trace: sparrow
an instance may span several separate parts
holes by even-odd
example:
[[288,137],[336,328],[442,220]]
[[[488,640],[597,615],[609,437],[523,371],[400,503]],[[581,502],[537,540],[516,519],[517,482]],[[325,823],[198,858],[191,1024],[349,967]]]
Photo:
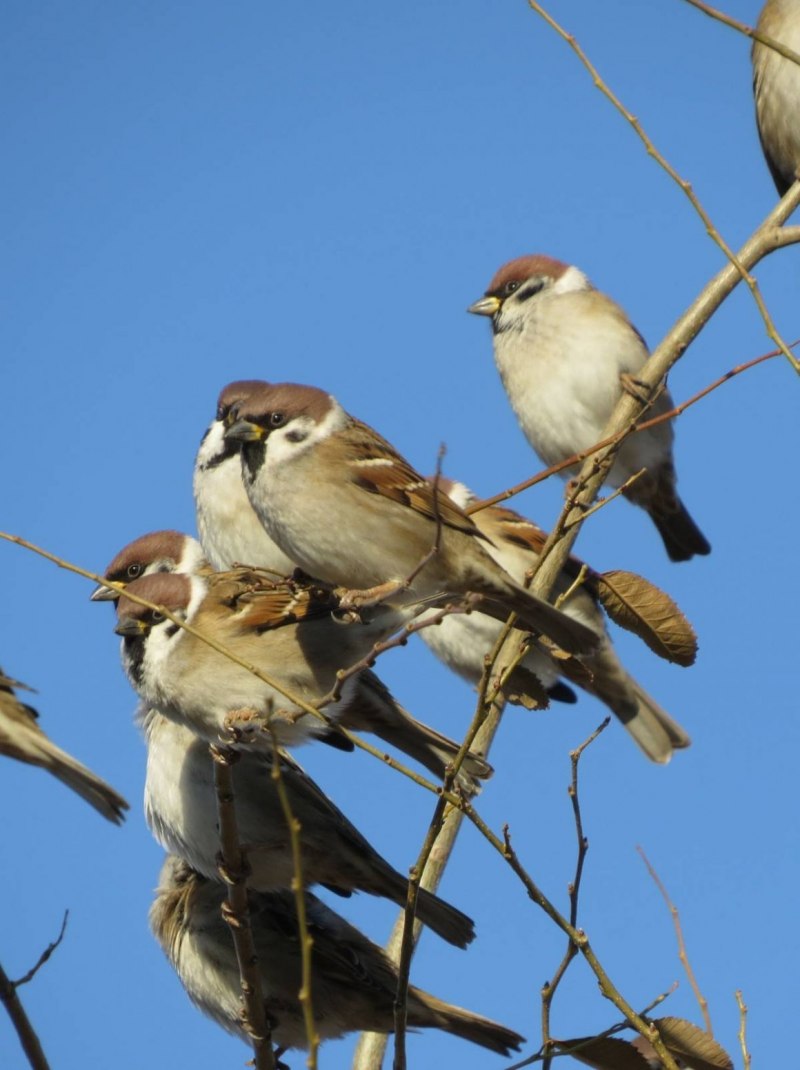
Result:
[[[637,393],[636,375],[649,357],[647,346],[620,306],[596,289],[580,269],[543,255],[529,255],[508,262],[495,274],[484,296],[469,307],[468,312],[492,318],[495,361],[510,402],[528,442],[547,466],[555,465],[601,441],[609,419],[624,389]],[[647,511],[660,534],[671,561],[683,561],[710,552],[710,546],[678,497],[672,450],[674,433],[670,422],[628,436],[618,451],[607,481],[616,488],[644,468],[645,472],[624,492],[627,498]],[[675,405],[665,389],[647,410],[648,419],[669,411]],[[577,465],[562,473],[566,478],[576,473]]]
[[[233,939],[220,911],[226,896],[225,886],[202,876],[177,857],[168,856],[161,871],[156,897],[150,911],[150,928],[194,1004],[223,1028],[250,1043],[241,1018],[241,985]],[[393,1032],[397,968],[379,947],[309,892],[304,893],[309,932],[312,938],[313,1004],[315,1027],[323,1041],[355,1031]],[[267,1014],[279,1056],[286,1049],[307,1047],[307,1038],[298,994],[302,985],[301,952],[293,892],[283,891],[266,893],[249,891],[249,912]],[[518,1050],[524,1038],[497,1023],[444,1002],[411,985],[408,995],[408,1027],[436,1027],[503,1055]]]
[[[779,195],[783,196],[795,181],[797,168],[800,164],[800,67],[774,50],[755,40],[752,49],[753,81],[757,128],[762,149]],[[800,0],[769,0],[762,9],[756,28],[796,52],[800,52]]]
[[[416,719],[400,705],[387,688],[371,670],[359,672],[348,706],[342,713],[339,724],[348,730],[372,733],[411,757],[431,771],[438,780],[442,780],[447,766],[458,753],[459,744]],[[120,586],[140,577],[162,572],[175,572],[201,576],[208,584],[227,583],[239,577],[247,578],[251,574],[247,569],[217,574],[209,565],[197,540],[178,531],[166,530],[146,534],[126,545],[111,561],[104,573],[105,580]],[[465,757],[456,782],[465,793],[472,796],[480,790],[479,781],[492,775],[492,767],[476,753],[470,752]],[[316,621],[316,629],[333,652],[345,638],[344,633],[350,627],[359,628],[359,624],[345,625],[322,613]],[[117,600],[120,594],[119,588],[100,583],[90,596],[95,600]],[[399,624],[387,610],[387,626],[370,638],[374,641]],[[288,580],[283,590],[300,590],[301,584],[288,585]],[[238,457],[235,477],[241,482]],[[267,581],[272,589],[275,585],[274,577],[268,576]],[[248,511],[256,518],[246,498]]]
[[246,400],[266,384],[256,379],[230,383],[220,393],[215,417],[204,435],[196,457],[193,484],[198,532],[205,556],[215,569],[224,570],[239,564],[251,565],[288,576],[295,570],[295,564],[270,538],[252,508],[242,480],[240,445],[237,441],[225,438],[225,432],[231,422],[230,413],[235,405]]
[[374,430],[346,413],[333,397],[316,388],[291,384],[267,385],[232,408],[236,418],[226,432],[226,440],[242,443],[242,474],[248,496],[268,534],[301,569],[323,581],[357,591],[356,597],[390,597],[399,604],[473,595],[481,599],[481,608],[504,619],[513,611],[524,628],[543,632],[568,652],[587,651],[596,641],[596,636],[520,586],[493,561],[475,524],[429,481],[420,475]]
[[[318,883],[346,898],[356,890],[383,897],[405,908],[408,880],[390,866],[288,753],[242,751],[232,767],[237,824],[248,867],[247,886],[263,893],[292,886],[295,872],[286,822],[272,770],[276,760],[293,817],[299,822],[303,877],[307,886]],[[166,850],[181,857],[206,878],[219,881],[217,808],[213,763],[207,744],[187,727],[170,720],[155,710],[142,709],[138,718],[147,742],[147,770],[145,788],[145,816],[153,835]],[[435,895],[420,889],[416,917],[450,943],[463,948],[474,938],[473,921]]]
[[0,669],[0,753],[25,763],[43,768],[75,792],[108,820],[116,824],[121,824],[130,805],[113,788],[49,739],[37,723],[38,715],[35,709],[19,700],[13,689],[26,686],[6,676]]
[[[690,746],[689,736],[630,675],[619,660],[605,626],[603,611],[591,591],[591,569],[586,581],[572,591],[561,605],[565,613],[580,621],[597,634],[599,643],[596,651],[579,659],[587,674],[573,676],[572,683],[600,699],[617,717],[646,756],[656,763],[668,763],[674,750]],[[479,612],[470,615],[446,616],[439,625],[421,629],[419,633],[430,648],[446,665],[474,684],[478,682],[484,670],[485,657],[494,646],[501,628],[495,621]],[[510,509],[492,506],[470,514],[489,541],[490,552],[511,575],[520,580],[535,565],[548,535],[532,522]],[[507,691],[516,701],[554,686],[560,673],[571,674],[571,661],[557,662],[544,650],[532,645],[521,663],[508,678]],[[442,479],[442,488],[461,508],[467,508],[479,499],[463,484]],[[554,590],[557,595],[566,594],[580,573],[584,563],[572,556],[561,573]]]

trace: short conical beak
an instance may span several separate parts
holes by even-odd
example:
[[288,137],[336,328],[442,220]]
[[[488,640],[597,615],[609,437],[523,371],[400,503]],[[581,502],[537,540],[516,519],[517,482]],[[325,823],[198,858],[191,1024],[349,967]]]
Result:
[[231,425],[225,432],[224,438],[229,441],[231,440],[246,443],[261,441],[265,436],[265,430],[256,424],[241,418]]
[[103,584],[98,584],[93,590],[90,596],[90,600],[95,601],[117,601],[121,594],[120,590],[112,588]]
[[487,316],[494,316],[500,309],[502,302],[497,296],[485,296],[468,307],[467,311],[473,314]]
[[125,637],[142,637],[148,632],[149,628],[145,622],[139,619],[124,619],[118,622],[114,630],[116,634]]

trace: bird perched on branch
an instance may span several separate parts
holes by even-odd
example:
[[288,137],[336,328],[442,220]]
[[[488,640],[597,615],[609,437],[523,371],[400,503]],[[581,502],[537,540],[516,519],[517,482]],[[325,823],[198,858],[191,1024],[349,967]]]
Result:
[[[446,767],[458,753],[459,744],[419,721],[403,708],[373,672],[365,669],[358,673],[354,690],[346,707],[341,713],[339,725],[350,730],[370,732],[407,754],[427,768],[441,781]],[[123,586],[143,576],[174,572],[200,576],[211,585],[250,576],[267,581],[273,607],[280,608],[275,590],[302,590],[302,584],[296,582],[290,588],[288,579],[282,589],[275,579],[254,570],[236,570],[226,573],[215,573],[206,560],[198,541],[178,531],[164,530],[143,535],[121,549],[103,573],[107,582]],[[334,656],[338,650],[342,668],[352,656],[352,641],[371,643],[387,634],[402,622],[402,614],[396,622],[393,611],[384,609],[375,614],[374,630],[356,621],[348,625],[339,622],[330,614],[331,604],[323,604],[323,611],[315,617],[314,627],[320,643]],[[492,767],[478,755],[471,752],[466,755],[456,781],[468,795],[479,791],[479,781],[492,775]],[[101,584],[92,593],[92,600],[117,600],[121,592],[117,588]],[[233,475],[238,480],[246,507],[262,535],[267,539],[241,487],[240,462],[237,454]],[[292,648],[295,659],[302,654],[302,644]],[[286,619],[285,626],[296,625],[294,620]],[[353,636],[347,634],[351,628],[357,630]],[[295,628],[294,637],[302,634]]]
[[[298,822],[305,885],[320,884],[346,898],[355,890],[386,898],[405,908],[409,882],[382,857],[290,755],[241,750],[232,767],[238,832],[247,861],[248,887],[264,892],[292,886],[295,870],[285,816],[272,772],[276,759],[293,818]],[[168,719],[155,710],[142,710],[139,717],[147,744],[147,771],[145,787],[145,816],[156,839],[169,851],[177,854],[208,879],[219,880],[219,839],[213,763],[207,743],[186,727]],[[420,889],[415,917],[455,946],[464,947],[475,937],[471,919],[430,892]]]
[[[780,196],[784,195],[796,179],[796,172],[800,164],[800,66],[765,44],[755,40],[752,47],[753,83],[758,133],[765,158]],[[800,54],[800,0],[768,0],[761,12],[757,25],[758,30],[775,39],[795,52]]]
[[[528,442],[547,466],[554,466],[602,441],[604,431],[624,389],[640,394],[636,376],[649,357],[646,344],[618,304],[596,289],[579,269],[544,255],[531,255],[512,260],[499,269],[482,297],[468,308],[470,312],[492,318],[495,361],[510,402]],[[647,511],[661,536],[670,559],[680,562],[710,552],[710,545],[689,514],[676,491],[676,476],[672,454],[673,430],[669,421],[629,436],[618,450],[608,481],[615,488],[645,470],[624,492],[627,498]],[[665,389],[646,412],[648,418],[664,414],[675,406]],[[575,465],[561,474],[575,475]]]
[[333,397],[316,388],[291,384],[267,385],[233,407],[225,439],[242,443],[242,472],[249,499],[271,539],[308,574],[352,590],[361,605],[382,597],[402,605],[449,597],[478,596],[485,611],[505,617],[515,611],[524,627],[545,633],[567,651],[585,651],[595,645],[595,635],[522,588],[498,566],[484,548],[482,537],[470,519],[420,475],[376,431],[347,414]]
[[[512,700],[535,703],[543,688],[550,689],[563,673],[577,686],[599,698],[617,717],[647,757],[662,764],[670,760],[673,750],[690,746],[689,736],[626,671],[615,651],[605,627],[603,612],[591,590],[594,573],[590,571],[578,587],[573,586],[581,573],[582,563],[571,557],[559,577],[555,589],[558,595],[570,594],[561,604],[564,611],[595,631],[600,641],[596,652],[578,659],[585,672],[574,674],[574,660],[556,660],[543,649],[532,644],[520,665],[509,676],[506,689]],[[441,661],[473,683],[478,683],[484,671],[486,654],[493,649],[502,626],[480,612],[464,616],[445,617],[439,625],[420,630],[420,635]],[[546,532],[514,511],[492,505],[470,514],[488,540],[489,551],[509,573],[520,581],[535,565],[546,540]],[[466,509],[478,500],[464,484],[441,480],[442,489],[461,507]]]
[[[232,937],[220,911],[227,892],[223,885],[200,876],[178,858],[169,856],[163,865],[156,897],[150,912],[150,927],[194,1004],[225,1029],[251,1043],[242,1021],[240,975]],[[304,894],[312,952],[314,1026],[323,1041],[355,1031],[393,1032],[398,969],[380,948],[310,893]],[[249,900],[250,919],[267,1015],[272,1025],[272,1040],[283,1050],[308,1046],[299,994],[302,978],[301,947],[293,892],[250,893]],[[411,985],[408,992],[407,1017],[410,1028],[438,1028],[506,1056],[524,1041],[517,1033],[483,1017],[444,1002]]]
[[44,768],[81,797],[112,823],[120,824],[129,805],[114,789],[85,766],[50,740],[37,723],[38,714],[33,708],[17,699],[14,689],[26,686],[6,676],[0,669],[0,753],[27,764]]

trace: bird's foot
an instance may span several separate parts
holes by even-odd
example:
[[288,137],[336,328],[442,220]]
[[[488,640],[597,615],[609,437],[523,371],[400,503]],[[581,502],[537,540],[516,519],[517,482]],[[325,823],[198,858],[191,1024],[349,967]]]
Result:
[[229,711],[223,720],[223,736],[228,737],[229,742],[240,743],[247,743],[252,742],[256,735],[261,733],[265,726],[265,718],[257,709],[245,707]]
[[651,390],[650,385],[628,373],[621,373],[619,377],[624,391],[643,404],[649,401],[651,394]]
[[344,591],[340,599],[340,609],[345,611],[358,610],[376,606],[389,599],[399,591],[404,589],[405,585],[403,581],[393,580],[367,589],[355,589]]

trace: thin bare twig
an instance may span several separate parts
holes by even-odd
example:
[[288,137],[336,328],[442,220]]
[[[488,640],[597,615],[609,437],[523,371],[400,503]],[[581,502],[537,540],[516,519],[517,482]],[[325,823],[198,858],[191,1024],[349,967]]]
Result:
[[679,1070],[677,1064],[663,1042],[656,1025],[643,1018],[627,1001],[612,981],[597,957],[585,932],[571,924],[552,904],[521,864],[512,845],[509,826],[503,827],[503,842],[497,846],[526,889],[529,896],[565,933],[586,961],[597,979],[601,992],[623,1015],[627,1023],[652,1044],[665,1070]]
[[311,1070],[316,1070],[320,1039],[313,1012],[312,991],[312,958],[313,940],[309,933],[303,872],[300,834],[301,824],[292,811],[287,790],[281,774],[277,739],[273,731],[274,758],[271,769],[271,778],[275,784],[289,833],[293,865],[292,889],[294,893],[298,923],[298,933],[301,951],[301,986],[298,997],[302,1009],[308,1045],[307,1067]]
[[573,35],[568,32],[535,0],[528,0],[529,6],[569,45],[592,78],[595,85],[632,127],[649,154],[681,189],[702,221],[709,236],[721,250],[750,291],[763,320],[767,334],[796,371],[800,374],[800,362],[794,356],[776,328],[758,287],[758,283],[748,270],[750,266],[728,246],[694,192],[690,183],[682,177],[657,148],[645,131],[637,118],[622,102],[603,79]]
[[17,991],[17,985],[9,979],[2,966],[0,964],[0,1000],[5,1007],[19,1040],[23,1051],[32,1070],[51,1070],[40,1041],[20,1000]]
[[738,1035],[743,1059],[743,1064],[744,1070],[750,1070],[751,1064],[751,1056],[747,1046],[746,1033],[746,1029],[748,1009],[744,1001],[742,990],[736,990],[735,995],[740,1015]]
[[[616,498],[623,494],[646,472],[646,468],[642,468],[630,476],[621,486],[617,488],[610,494],[598,500],[588,509],[583,514],[581,522],[585,521],[590,516],[606,506]],[[571,523],[567,523],[564,527],[565,532],[569,530]]]
[[221,852],[223,864],[221,874],[227,886],[227,900],[223,907],[223,916],[230,928],[235,947],[239,967],[244,1005],[243,1022],[252,1044],[255,1070],[275,1070],[276,1064],[271,1041],[271,1031],[267,1017],[256,950],[251,925],[246,883],[247,863],[240,844],[235,806],[232,766],[238,759],[237,751],[211,744],[210,749],[214,765]]
[[19,979],[13,982],[14,987],[18,988],[30,982],[42,966],[49,960],[53,953],[63,940],[65,933],[69,915],[69,911],[66,909],[64,915],[59,933],[55,941],[51,942],[41,954],[35,965],[24,975]]
[[637,846],[637,850],[666,904],[672,918],[678,945],[679,959],[683,967],[702,1013],[706,1032],[713,1037],[713,1030],[708,1007],[708,1001],[701,991],[688,956],[678,909],[671,899],[664,884],[641,846]]
[[[607,727],[611,720],[608,716],[581,745],[570,753],[571,769],[571,779],[568,791],[572,806],[577,843],[577,851],[575,875],[568,888],[570,903],[570,926],[577,927],[580,888],[585,860],[588,849],[588,840],[584,833],[579,794],[579,762],[584,752]],[[549,1070],[552,1059],[553,1040],[550,1028],[552,1002],[558,988],[571,963],[577,954],[577,948],[570,938],[562,959],[552,979],[544,985],[541,991],[542,1043],[543,1063],[545,1070]]]
[[774,50],[791,61],[800,65],[800,55],[781,42],[760,30],[753,28],[699,0],[685,0],[691,5],[710,17],[735,30],[753,40],[761,43]]

